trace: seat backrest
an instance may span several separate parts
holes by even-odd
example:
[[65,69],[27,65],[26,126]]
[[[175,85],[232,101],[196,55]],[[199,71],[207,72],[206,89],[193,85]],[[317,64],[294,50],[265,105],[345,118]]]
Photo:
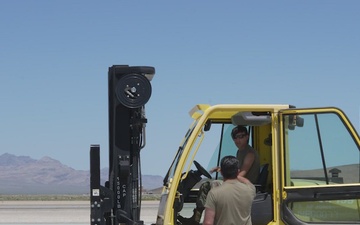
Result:
[[268,174],[268,170],[269,164],[265,164],[260,167],[260,171],[258,179],[255,185],[257,193],[258,191],[263,192],[265,190]]

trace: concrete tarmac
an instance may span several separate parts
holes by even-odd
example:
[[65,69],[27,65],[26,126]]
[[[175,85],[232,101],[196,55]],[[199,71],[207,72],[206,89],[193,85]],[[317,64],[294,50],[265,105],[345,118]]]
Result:
[[[20,224],[24,225],[37,224],[49,225],[58,224],[76,225],[83,224],[90,224],[90,201],[0,201],[0,224]],[[159,201],[142,201],[141,215],[140,219],[144,221],[144,224],[150,224],[155,223],[158,210]]]

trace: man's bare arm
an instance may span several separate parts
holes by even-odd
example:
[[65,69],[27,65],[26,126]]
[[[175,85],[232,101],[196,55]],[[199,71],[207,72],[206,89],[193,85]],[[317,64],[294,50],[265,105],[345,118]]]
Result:
[[215,214],[215,210],[210,208],[205,208],[205,212],[203,225],[213,225],[214,223]]

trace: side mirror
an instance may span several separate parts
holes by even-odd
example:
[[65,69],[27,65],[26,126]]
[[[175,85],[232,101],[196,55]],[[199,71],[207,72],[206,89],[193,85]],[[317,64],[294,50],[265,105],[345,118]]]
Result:
[[204,126],[204,131],[209,131],[211,127],[211,120],[207,120]]
[[296,126],[299,127],[303,127],[304,125],[304,119],[297,115],[289,115],[289,123],[288,127],[290,130],[294,130]]

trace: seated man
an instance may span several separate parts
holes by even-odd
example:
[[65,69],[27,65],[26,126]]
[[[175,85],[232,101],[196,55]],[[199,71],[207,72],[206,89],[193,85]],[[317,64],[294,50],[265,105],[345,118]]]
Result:
[[260,162],[258,154],[248,143],[249,137],[248,131],[247,131],[246,127],[242,126],[238,126],[234,128],[233,129],[231,135],[237,148],[238,148],[236,156],[240,163],[240,172],[238,176],[240,177],[244,177],[246,178],[253,183],[256,183],[257,180],[260,172]]
[[[260,171],[260,162],[258,154],[248,143],[249,138],[249,134],[245,126],[237,126],[232,129],[231,135],[235,145],[238,149],[237,150],[236,156],[239,161],[239,167],[240,171],[238,175],[238,179],[242,182],[244,177],[248,179],[253,185],[257,181]],[[197,225],[199,224],[206,200],[206,196],[212,187],[220,185],[219,181],[215,182],[206,182],[201,185],[199,191],[197,198],[196,207],[193,216],[189,218],[185,218],[180,215],[178,216],[178,220],[184,225]],[[209,171],[211,172],[219,171],[220,167],[216,167],[212,169]]]

